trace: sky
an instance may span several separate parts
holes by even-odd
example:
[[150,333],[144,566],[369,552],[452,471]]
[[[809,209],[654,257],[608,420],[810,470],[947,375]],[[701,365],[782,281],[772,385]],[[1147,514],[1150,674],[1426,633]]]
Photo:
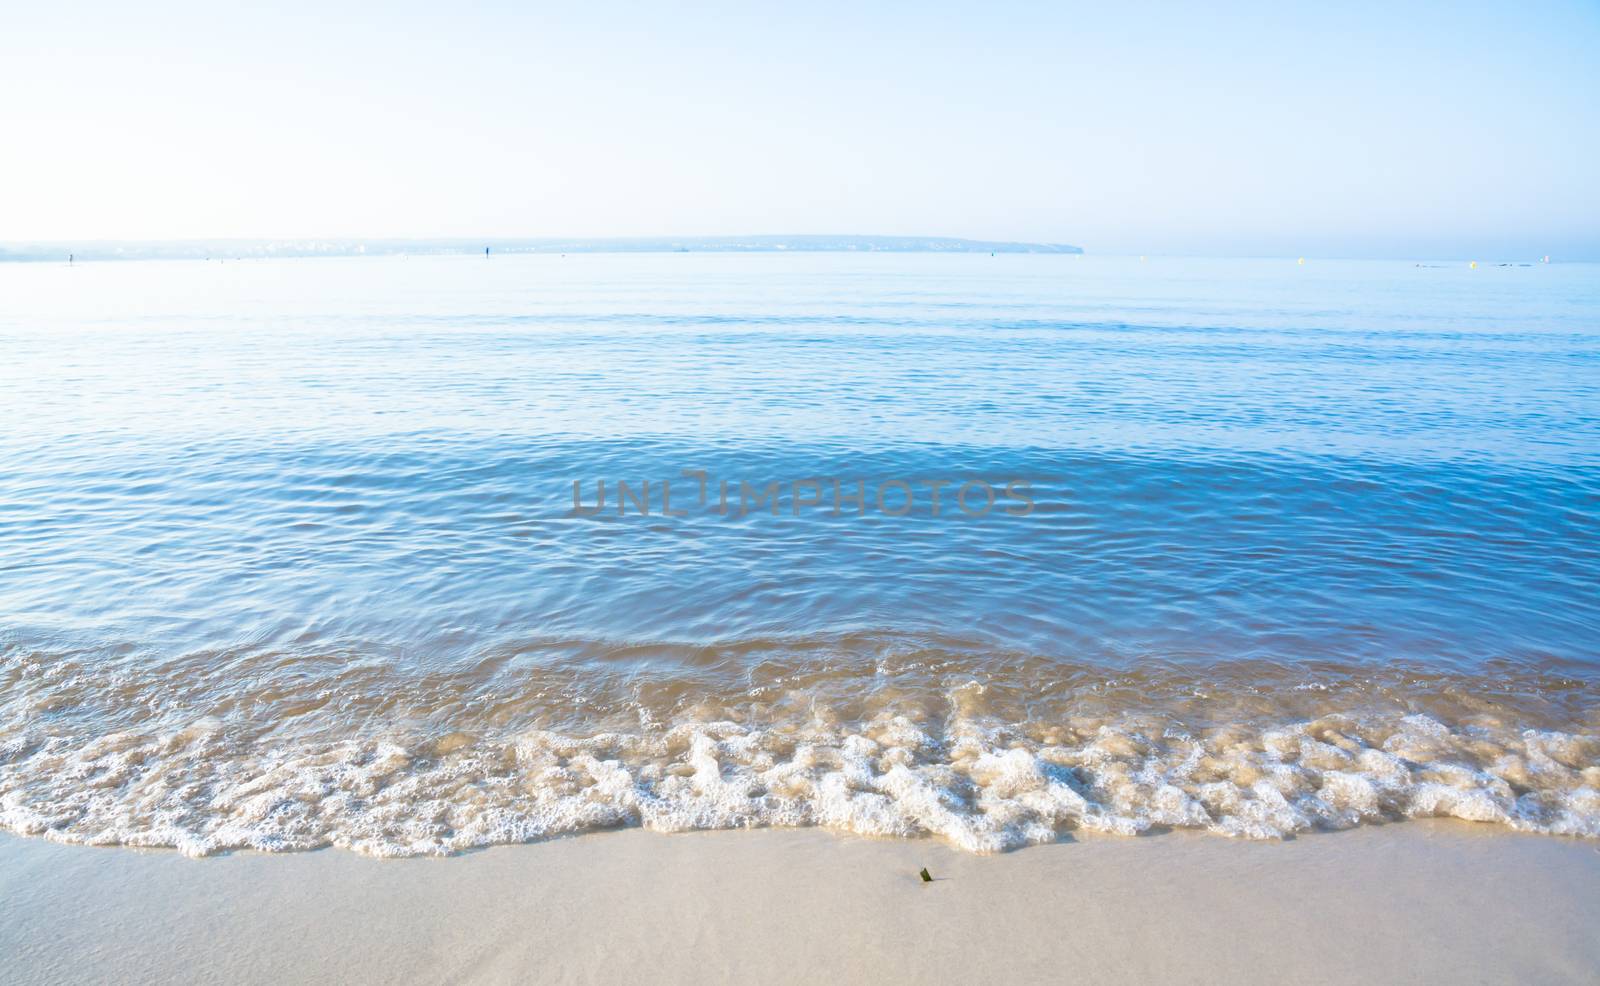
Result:
[[256,237],[594,237],[820,233],[953,236],[1073,243],[1099,253],[1600,259],[1600,2],[1159,4],[1155,3],[604,3],[199,3],[0,0],[0,241]]

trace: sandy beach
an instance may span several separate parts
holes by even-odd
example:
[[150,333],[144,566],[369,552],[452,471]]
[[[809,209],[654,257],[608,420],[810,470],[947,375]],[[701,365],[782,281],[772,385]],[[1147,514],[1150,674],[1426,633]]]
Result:
[[[1462,823],[1423,821],[1260,844],[1176,832],[1142,838],[1092,837],[993,856],[960,853],[930,840],[868,840],[809,829],[663,834],[635,829],[433,859],[379,860],[339,851],[271,855],[244,853],[197,860],[169,851],[89,848],[0,836],[1,945],[7,982],[672,983],[1081,982],[1104,983],[1594,982],[1600,964],[1600,847],[1589,841],[1514,835]],[[925,865],[937,879],[923,885],[916,872]]]
[[9,5],[0,42],[8,153],[0,165],[0,986],[580,984],[607,986],[1600,985],[1600,182],[1600,0],[1537,4],[339,4],[88,3]]

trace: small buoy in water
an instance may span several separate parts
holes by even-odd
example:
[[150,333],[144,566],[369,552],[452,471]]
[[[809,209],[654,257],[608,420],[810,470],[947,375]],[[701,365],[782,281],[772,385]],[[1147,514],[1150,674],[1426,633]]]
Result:
[[933,879],[925,866],[920,871],[921,880],[926,883],[929,882],[933,882]]
[[1146,258],[1143,254],[1142,256],[1141,254],[1140,259],[1141,262],[1145,262]]
[[1469,269],[1476,269],[1478,265],[1476,261],[1469,262]]
[[1305,263],[1305,259],[1302,257],[1298,259],[1297,264],[1303,266]]

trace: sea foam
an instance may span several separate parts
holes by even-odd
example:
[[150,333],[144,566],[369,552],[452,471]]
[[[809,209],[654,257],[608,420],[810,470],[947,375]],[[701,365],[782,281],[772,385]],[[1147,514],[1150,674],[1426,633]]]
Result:
[[1077,829],[1123,835],[1182,828],[1253,840],[1416,817],[1450,817],[1528,832],[1600,838],[1600,736],[1441,721],[1422,714],[1354,716],[1337,713],[1267,728],[1161,729],[1147,712],[1099,722],[1006,724],[957,714],[933,724],[887,713],[849,728],[816,719],[774,723],[686,722],[647,731],[574,736],[535,728],[502,738],[382,739],[321,743],[242,740],[210,720],[163,734],[114,733],[90,741],[10,736],[0,754],[0,824],[15,832],[80,843],[172,847],[195,856],[233,849],[279,851],[334,846],[380,856],[437,854],[622,826],[674,831],[771,826],[816,826],[869,836],[934,836],[965,850],[984,854],[1057,839]]

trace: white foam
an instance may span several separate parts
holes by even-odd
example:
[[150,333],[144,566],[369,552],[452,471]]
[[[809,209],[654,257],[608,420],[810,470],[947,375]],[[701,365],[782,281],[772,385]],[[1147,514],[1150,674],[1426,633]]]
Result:
[[1041,730],[956,715],[938,725],[888,713],[849,729],[817,721],[758,727],[722,721],[585,737],[536,730],[493,741],[454,733],[442,740],[392,737],[334,743],[237,741],[215,720],[160,734],[113,733],[76,744],[66,737],[7,739],[0,779],[0,825],[13,831],[72,842],[172,847],[192,855],[244,848],[275,852],[333,845],[376,855],[434,854],[608,827],[639,825],[664,831],[761,826],[818,826],[878,836],[935,836],[971,852],[992,852],[1052,839],[1076,829],[1132,834],[1160,828],[1186,828],[1253,840],[1409,817],[1450,817],[1532,832],[1600,837],[1600,743],[1592,736],[1518,728],[1453,727],[1420,715],[1281,724],[1265,729],[1148,729],[1147,717],[1098,724],[1075,742],[1041,743],[1025,738]]

